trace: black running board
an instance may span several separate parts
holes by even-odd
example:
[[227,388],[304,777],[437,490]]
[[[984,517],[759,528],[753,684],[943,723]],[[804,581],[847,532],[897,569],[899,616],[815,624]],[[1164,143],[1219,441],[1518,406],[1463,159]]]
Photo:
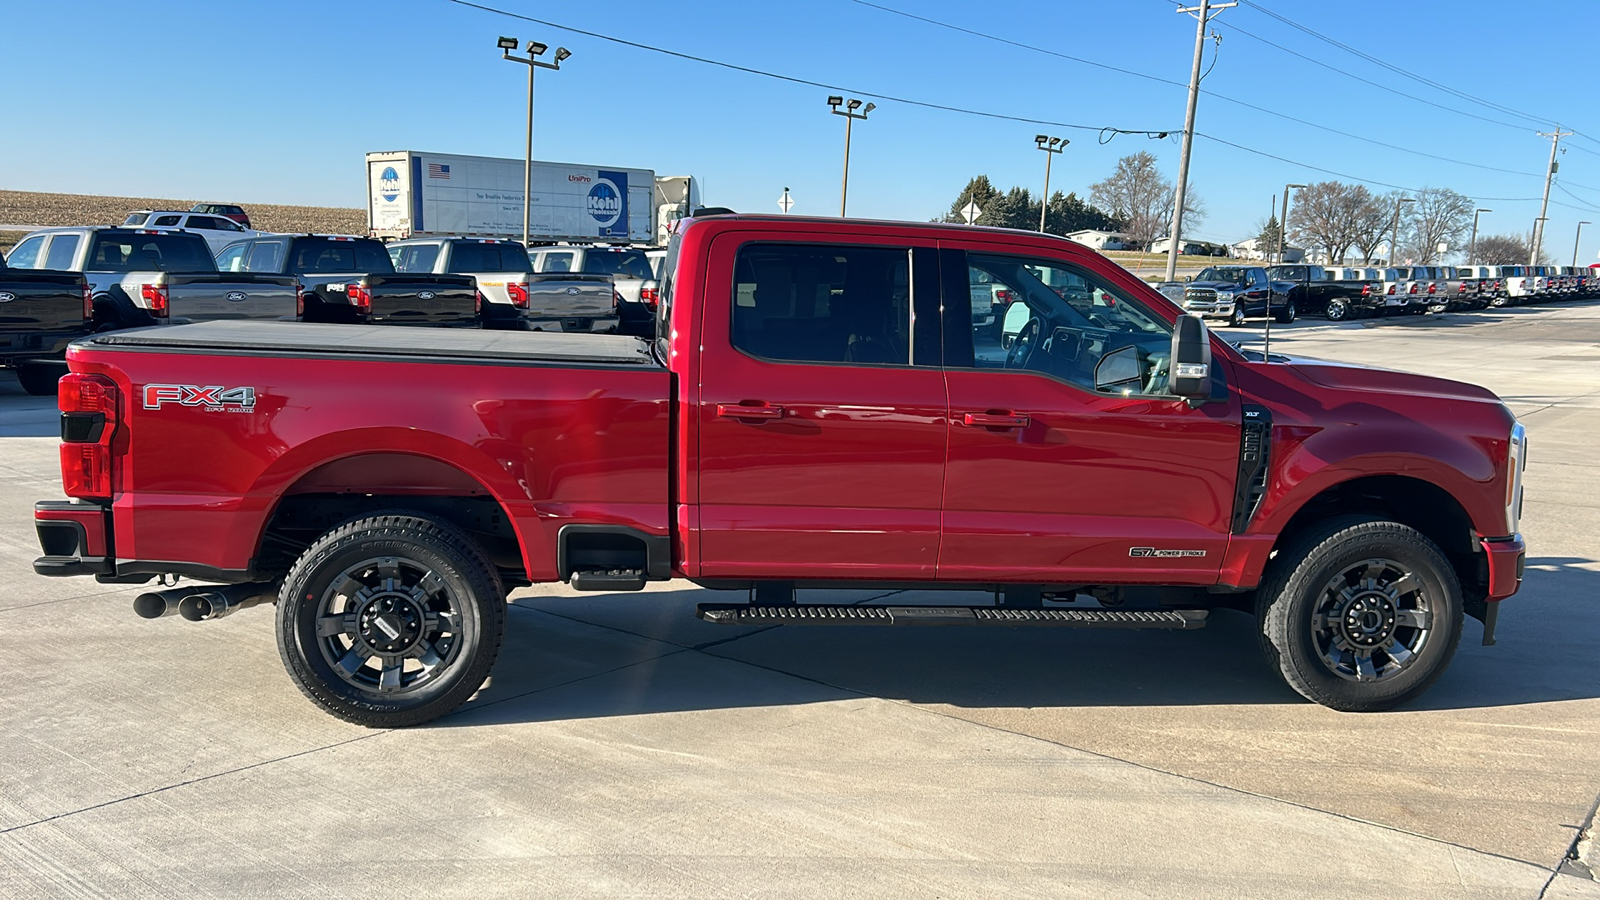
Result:
[[1204,627],[1209,610],[1032,609],[945,606],[921,607],[830,605],[760,606],[745,604],[704,604],[697,607],[696,616],[713,624],[749,625],[941,625],[1043,626],[1099,628],[1192,630]]

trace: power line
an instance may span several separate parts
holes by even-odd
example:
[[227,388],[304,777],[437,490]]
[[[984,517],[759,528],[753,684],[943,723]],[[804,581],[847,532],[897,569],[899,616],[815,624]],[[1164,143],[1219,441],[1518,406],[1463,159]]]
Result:
[[929,102],[796,77],[671,50],[558,23],[466,0],[445,0],[457,5],[520,20],[633,48],[785,82],[883,100],[924,108],[1001,120],[1093,132],[1111,132],[1123,134],[1140,134],[1155,137],[1163,137],[1180,129],[1136,130],[1087,125],[1005,114]]
[[[1187,88],[1184,83],[1063,53],[1044,47],[984,32],[866,0],[848,0],[856,4],[963,34],[1038,53],[1167,85]],[[1294,123],[1376,146],[1425,158],[1483,170],[1532,178],[1541,177],[1537,174],[1457,159],[1393,144],[1280,112],[1210,90],[1202,89],[1204,95]]]

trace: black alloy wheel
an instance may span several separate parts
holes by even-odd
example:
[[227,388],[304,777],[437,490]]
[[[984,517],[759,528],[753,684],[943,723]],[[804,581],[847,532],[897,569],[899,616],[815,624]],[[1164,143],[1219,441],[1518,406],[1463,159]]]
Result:
[[451,524],[416,513],[397,512],[369,516],[338,526],[311,545],[294,564],[280,593],[277,615],[279,649],[291,678],[306,696],[340,719],[371,727],[401,727],[425,722],[446,714],[470,697],[484,682],[500,647],[506,612],[505,596],[497,572],[479,545]]

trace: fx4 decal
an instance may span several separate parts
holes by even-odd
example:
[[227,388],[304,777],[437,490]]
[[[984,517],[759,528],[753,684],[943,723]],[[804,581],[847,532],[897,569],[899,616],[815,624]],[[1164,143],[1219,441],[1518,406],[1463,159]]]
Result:
[[147,384],[143,393],[143,405],[144,409],[159,410],[165,405],[179,405],[187,407],[199,407],[211,411],[250,412],[256,404],[255,388],[251,387],[226,388],[220,385],[206,386],[174,384]]
[[1135,558],[1169,558],[1202,557],[1207,556],[1207,551],[1203,550],[1173,549],[1162,549],[1143,547],[1136,547],[1129,550],[1129,556]]

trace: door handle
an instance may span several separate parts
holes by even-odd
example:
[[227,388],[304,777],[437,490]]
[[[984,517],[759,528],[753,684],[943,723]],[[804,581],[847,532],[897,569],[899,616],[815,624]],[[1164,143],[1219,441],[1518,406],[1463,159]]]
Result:
[[777,406],[750,406],[734,404],[718,404],[716,408],[718,416],[737,419],[769,420],[781,418],[784,414],[784,408]]
[[963,415],[963,423],[968,426],[1005,429],[1015,429],[1027,427],[1030,422],[1030,417],[1026,415],[983,413],[969,413]]

